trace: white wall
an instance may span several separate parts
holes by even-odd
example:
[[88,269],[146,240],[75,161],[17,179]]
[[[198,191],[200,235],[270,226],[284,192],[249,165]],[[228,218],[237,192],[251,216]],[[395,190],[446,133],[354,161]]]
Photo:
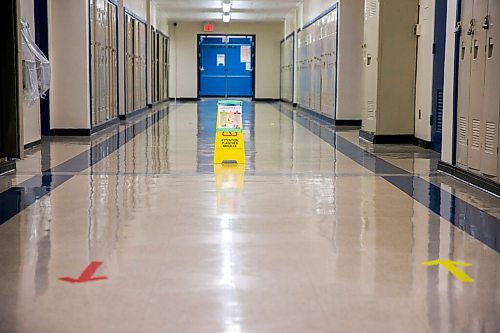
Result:
[[453,131],[453,101],[455,77],[454,73],[455,51],[455,40],[456,36],[455,31],[457,4],[457,0],[447,0],[447,14],[446,43],[446,47],[444,81],[444,98],[443,117],[442,140],[442,146],[441,159],[447,163],[452,163]]
[[[40,110],[40,102],[38,101],[31,106],[23,100],[23,117],[24,139],[24,145],[26,145],[41,140]],[[21,18],[23,18],[29,23],[31,30],[32,36],[35,37],[35,28],[34,5],[34,0],[20,0],[20,8]]]
[[147,2],[150,0],[123,0],[123,4],[125,8],[126,8],[144,20],[146,20],[147,14],[147,9],[148,7]]
[[[244,34],[256,34],[256,68],[255,97],[279,99],[280,95],[280,42],[283,36],[283,22],[269,22],[247,23],[234,22],[227,24],[219,23],[215,25],[215,34],[219,33]],[[202,32],[202,22],[178,22],[177,28],[170,24],[169,31],[171,40],[170,57],[170,97],[197,98],[197,34]]]
[[52,86],[50,93],[51,128],[67,128],[86,129],[90,128],[89,71],[89,17],[87,0],[50,0],[49,7],[49,52],[52,64]]
[[151,25],[163,33],[168,36],[169,32],[168,17],[167,19],[166,13],[161,11],[158,5],[153,2],[151,4]]
[[[293,13],[287,15],[284,25],[284,30],[287,34],[296,21],[296,30],[308,23],[337,3],[339,7],[339,34],[338,61],[337,114],[336,119],[341,120],[360,120],[362,116],[362,53],[364,18],[364,0],[304,0],[302,4],[294,11],[296,18]],[[295,97],[297,94],[297,90],[295,90]],[[294,71],[297,72],[296,66]]]

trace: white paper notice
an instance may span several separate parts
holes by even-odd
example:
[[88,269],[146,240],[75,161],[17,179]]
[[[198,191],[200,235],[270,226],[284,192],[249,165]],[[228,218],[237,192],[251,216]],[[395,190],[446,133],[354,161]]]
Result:
[[217,66],[225,66],[225,54],[217,54]]
[[247,45],[249,46],[241,46],[240,50],[241,55],[240,56],[241,59],[239,60],[242,62],[247,62],[247,63],[251,61],[251,46]]
[[252,69],[251,63],[250,62],[246,62],[246,69],[247,71],[251,71]]

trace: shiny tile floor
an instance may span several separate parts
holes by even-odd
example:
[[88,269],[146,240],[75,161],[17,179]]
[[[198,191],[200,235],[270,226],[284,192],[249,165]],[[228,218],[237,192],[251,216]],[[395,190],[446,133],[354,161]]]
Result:
[[[45,140],[41,148],[30,151],[26,159],[18,164],[17,174],[0,176],[0,332],[468,332],[500,332],[500,199],[436,173],[437,153],[411,146],[373,146],[359,140],[355,130],[337,129],[281,104],[245,104],[245,139],[247,159],[246,167],[214,168],[212,162],[215,115],[215,101],[165,106],[91,139],[68,138]],[[438,259],[471,263],[453,274],[445,267],[421,264]],[[80,284],[63,281],[61,277],[80,278]],[[462,282],[464,274],[474,282]],[[107,279],[83,282],[99,276]],[[87,273],[81,273],[92,263]]]

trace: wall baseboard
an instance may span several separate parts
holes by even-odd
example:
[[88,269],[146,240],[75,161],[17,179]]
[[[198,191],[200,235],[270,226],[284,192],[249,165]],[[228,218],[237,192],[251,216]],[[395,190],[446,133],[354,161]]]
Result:
[[298,105],[298,109],[303,112],[329,123],[335,126],[344,127],[342,126],[348,127],[352,127],[359,128],[361,125],[361,120],[351,119],[335,119],[323,114],[319,113],[319,112],[308,109]]
[[335,125],[338,126],[342,126],[357,127],[361,127],[362,122],[361,120],[345,119],[339,119],[335,120]]
[[438,161],[438,171],[452,176],[466,183],[471,184],[487,192],[489,192],[497,196],[500,196],[500,184],[492,180],[480,175],[471,172],[452,165],[442,161]]
[[41,139],[36,141],[35,141],[24,145],[24,150],[27,150],[32,149],[36,147],[41,145],[42,141]]
[[156,102],[152,104],[153,105],[149,108],[151,108],[158,105],[169,102],[171,100],[169,98],[159,101]]
[[[198,98],[194,97],[179,97],[178,96],[177,101],[182,102],[195,102],[199,100]],[[175,101],[176,99],[171,97],[170,100],[171,101]]]
[[17,170],[16,169],[16,163],[13,161],[1,161],[0,164],[0,175],[3,174]]
[[144,112],[151,109],[151,108],[147,106],[148,107],[146,107],[139,109],[133,111],[123,115],[124,114],[120,114],[119,116],[119,120],[126,120],[136,116],[143,113]]
[[414,135],[378,135],[374,133],[365,131],[361,129],[359,133],[360,138],[368,141],[374,144],[413,144],[414,140]]
[[255,98],[254,101],[259,102],[278,102],[281,100],[278,98]]
[[431,142],[425,140],[415,137],[414,136],[413,145],[426,149],[431,149],[432,147]]
[[115,125],[119,124],[119,119],[115,118],[106,122],[95,127],[90,129],[84,128],[55,128],[51,130],[52,136],[90,136],[105,129],[109,128]]

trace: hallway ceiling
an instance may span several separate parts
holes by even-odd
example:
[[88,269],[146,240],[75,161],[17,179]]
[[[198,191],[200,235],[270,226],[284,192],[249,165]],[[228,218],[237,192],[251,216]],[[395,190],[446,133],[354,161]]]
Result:
[[[288,12],[297,5],[297,0],[232,0],[231,21],[279,21],[283,20]],[[222,19],[222,1],[192,0],[181,1],[177,0],[154,0],[159,7],[166,12],[169,20],[188,21],[217,21]]]

